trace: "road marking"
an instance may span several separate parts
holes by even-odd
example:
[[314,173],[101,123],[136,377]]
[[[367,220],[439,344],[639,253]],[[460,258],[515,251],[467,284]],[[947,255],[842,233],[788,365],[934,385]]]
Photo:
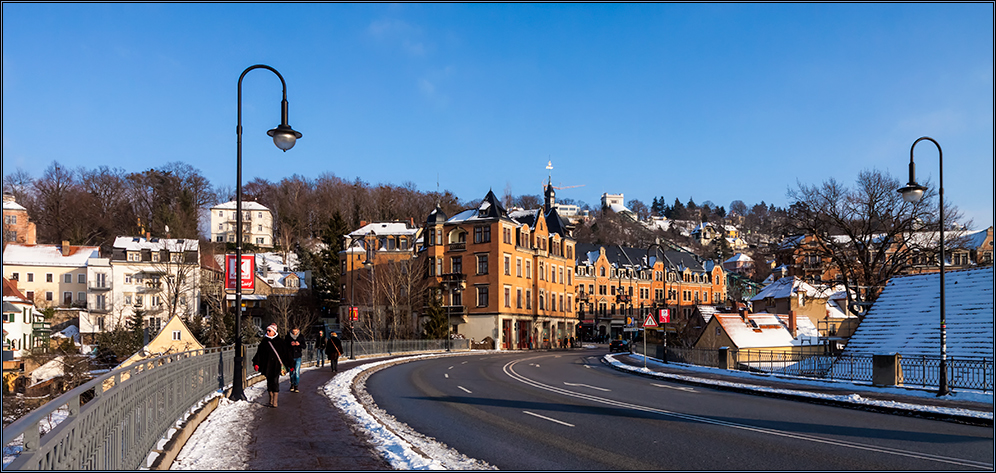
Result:
[[602,388],[594,386],[578,383],[572,383],[564,382],[565,385],[570,386],[581,387],[585,387],[602,391],[607,391],[605,392],[611,391],[610,389]]
[[465,392],[469,394],[472,393],[471,391],[463,387],[458,385],[457,387]]
[[449,377],[448,373],[444,373],[444,377],[446,378],[450,378]]
[[684,391],[689,392],[696,392],[693,388],[689,387],[685,387],[671,386],[660,384],[654,383],[650,383],[654,386]]
[[527,411],[522,411],[523,413],[537,417],[546,420],[553,422],[570,427],[575,427],[575,425],[555,419]]
[[720,419],[655,408],[568,390],[527,378],[515,371],[514,366],[526,360],[514,360],[505,364],[503,370],[510,378],[538,389],[625,409],[631,409],[696,422],[781,437],[791,438],[821,444],[932,461],[954,465],[993,470],[993,464],[969,459],[958,458],[888,447],[872,446],[865,444],[815,435],[755,426],[727,421]]
[[464,361],[460,364],[466,364],[467,362],[468,361]]
[[454,366],[449,366],[448,369],[450,370],[454,368]]

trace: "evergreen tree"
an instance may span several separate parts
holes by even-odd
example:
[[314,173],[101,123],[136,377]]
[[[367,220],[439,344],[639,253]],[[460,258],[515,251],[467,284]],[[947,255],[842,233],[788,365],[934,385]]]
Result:
[[448,333],[448,326],[447,315],[442,305],[442,301],[440,293],[434,290],[430,290],[429,299],[429,303],[426,309],[426,313],[427,319],[423,325],[423,338],[433,340],[446,338]]

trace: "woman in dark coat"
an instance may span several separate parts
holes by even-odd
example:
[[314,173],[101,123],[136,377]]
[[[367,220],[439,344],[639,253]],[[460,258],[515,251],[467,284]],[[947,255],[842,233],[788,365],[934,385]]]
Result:
[[330,363],[333,372],[337,372],[338,359],[342,354],[342,345],[337,333],[333,331],[330,333],[330,337],[327,342],[325,352],[328,356]]
[[255,369],[266,377],[267,387],[269,394],[269,402],[266,407],[277,408],[277,397],[279,390],[279,378],[281,374],[281,369],[289,358],[284,349],[285,345],[277,335],[277,327],[274,323],[267,327],[265,335],[258,347],[252,362]]

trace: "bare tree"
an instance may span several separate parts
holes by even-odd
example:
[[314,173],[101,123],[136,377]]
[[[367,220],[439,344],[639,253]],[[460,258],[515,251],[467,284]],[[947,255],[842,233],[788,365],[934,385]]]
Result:
[[[809,186],[799,183],[797,189],[789,189],[788,196],[792,202],[788,214],[788,230],[795,234],[810,237],[796,239],[795,249],[802,249],[826,262],[839,273],[839,280],[848,288],[850,309],[863,316],[863,308],[875,300],[888,280],[908,269],[913,255],[920,251],[932,251],[933,234],[938,228],[936,192],[929,190],[921,201],[914,203],[905,202],[897,191],[900,186],[899,180],[886,173],[873,170],[860,173],[852,189],[831,178],[818,185]],[[954,221],[960,217],[956,207],[945,208],[945,215]]]
[[388,312],[385,322],[385,327],[388,338],[410,338],[416,335],[418,318],[417,309],[423,305],[425,294],[429,287],[429,281],[426,277],[425,258],[410,258],[397,261],[392,261],[385,265],[379,265],[378,274],[377,289]]

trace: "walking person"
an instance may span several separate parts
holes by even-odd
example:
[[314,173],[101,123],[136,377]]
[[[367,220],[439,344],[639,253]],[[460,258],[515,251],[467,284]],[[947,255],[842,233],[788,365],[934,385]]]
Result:
[[300,376],[300,370],[302,359],[304,344],[304,336],[302,338],[299,327],[294,327],[286,337],[287,351],[291,360],[290,379],[291,385],[290,392],[299,392],[298,388]]
[[[256,351],[252,361],[255,370],[265,376],[270,401],[265,406],[276,408],[279,389],[279,378],[287,365],[282,361],[288,358],[283,345],[277,334],[277,324],[271,324],[266,328],[266,332]],[[293,372],[293,367],[288,368]]]
[[324,365],[326,354],[325,356],[325,351],[327,343],[326,338],[324,334],[324,330],[319,329],[316,339],[315,350],[316,348],[316,367],[323,367]]
[[328,356],[333,373],[337,372],[338,359],[342,354],[342,344],[336,332],[332,331],[326,346],[326,353]]

